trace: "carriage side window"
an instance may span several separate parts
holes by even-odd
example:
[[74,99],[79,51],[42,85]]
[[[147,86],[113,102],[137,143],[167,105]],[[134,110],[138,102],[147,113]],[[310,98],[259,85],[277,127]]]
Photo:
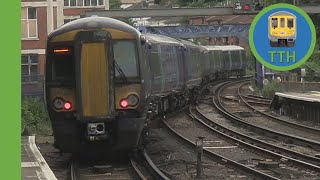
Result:
[[294,27],[294,23],[292,18],[288,18],[287,20],[287,24],[288,28],[293,28]]
[[280,20],[280,27],[283,28],[285,27],[285,20],[286,19],[282,18]]
[[[131,77],[138,77],[138,70],[137,53],[137,49],[136,44],[134,41],[124,40],[118,40],[120,41],[115,41],[113,45],[114,55],[114,59],[126,77],[130,78]],[[115,77],[121,77],[121,76],[117,70],[115,70]]]
[[276,18],[272,18],[272,27],[277,28],[278,26],[278,19]]

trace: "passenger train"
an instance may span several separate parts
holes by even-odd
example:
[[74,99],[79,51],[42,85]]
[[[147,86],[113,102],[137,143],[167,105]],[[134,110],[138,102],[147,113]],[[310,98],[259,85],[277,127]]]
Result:
[[46,54],[46,64],[45,93],[46,105],[52,125],[55,141],[55,146],[63,152],[79,153],[94,150],[100,150],[104,152],[119,150],[132,150],[137,148],[141,143],[150,119],[153,116],[173,111],[188,104],[191,100],[195,98],[201,85],[219,78],[226,78],[230,76],[244,76],[246,64],[245,50],[237,46],[199,46],[188,41],[152,34],[141,34],[138,30],[123,22],[114,19],[102,17],[87,17],[70,22],[55,30],[48,36]]
[[277,12],[270,15],[268,19],[269,24],[268,28],[269,32],[268,35],[270,42],[270,46],[273,47],[293,47],[295,43],[296,37],[296,33],[297,29],[296,24],[296,16],[291,13],[283,11],[279,12]]

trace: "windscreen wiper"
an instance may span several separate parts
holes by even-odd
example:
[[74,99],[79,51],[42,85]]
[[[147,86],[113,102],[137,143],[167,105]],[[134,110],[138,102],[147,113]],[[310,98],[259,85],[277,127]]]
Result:
[[127,83],[128,82],[128,78],[126,76],[123,72],[122,70],[116,61],[115,59],[114,61],[114,65],[121,77],[124,82]]

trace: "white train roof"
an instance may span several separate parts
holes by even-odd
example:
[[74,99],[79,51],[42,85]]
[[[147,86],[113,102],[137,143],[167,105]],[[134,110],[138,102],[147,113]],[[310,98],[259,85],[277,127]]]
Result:
[[155,41],[153,42],[158,42],[172,44],[177,44],[181,45],[181,42],[173,38],[161,35],[148,33],[146,34],[144,34],[146,38]]
[[204,47],[208,50],[217,50],[228,51],[232,50],[230,51],[239,50],[244,50],[244,48],[239,46],[229,45],[227,46],[202,46]]

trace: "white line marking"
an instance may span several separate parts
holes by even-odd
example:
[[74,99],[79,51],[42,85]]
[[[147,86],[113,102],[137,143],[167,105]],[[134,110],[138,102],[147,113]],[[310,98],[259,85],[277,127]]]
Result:
[[40,166],[38,162],[21,162],[21,166],[22,168],[33,167],[39,167]]
[[29,136],[29,144],[30,148],[32,151],[35,157],[39,164],[41,169],[44,174],[43,175],[49,180],[57,180],[57,179],[52,171],[41,154],[37,147],[35,143],[35,136]]
[[209,149],[223,149],[232,148],[236,148],[239,146],[224,146],[220,147],[204,147],[202,148]]

